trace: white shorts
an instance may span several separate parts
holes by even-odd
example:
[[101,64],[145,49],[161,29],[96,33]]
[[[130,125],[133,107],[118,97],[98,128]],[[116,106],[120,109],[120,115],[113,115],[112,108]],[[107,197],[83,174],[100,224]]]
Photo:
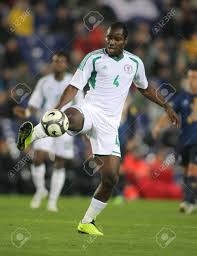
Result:
[[[92,147],[92,151],[94,155],[98,154],[99,155],[114,155],[120,157],[121,157],[120,146],[118,132],[118,126],[117,121],[107,116],[106,115],[102,110],[96,107],[91,104],[84,102],[80,105],[75,105],[71,107],[78,109],[84,116],[84,123],[83,128],[80,132],[80,133],[84,133],[88,135]],[[71,131],[69,131],[67,132],[71,135],[75,135],[77,134]]]
[[33,149],[35,150],[39,150],[48,152],[58,156],[66,159],[70,159],[74,158],[74,141],[73,137],[72,137],[67,134],[62,135],[64,136],[56,137],[57,138],[48,137],[37,140],[33,143]]

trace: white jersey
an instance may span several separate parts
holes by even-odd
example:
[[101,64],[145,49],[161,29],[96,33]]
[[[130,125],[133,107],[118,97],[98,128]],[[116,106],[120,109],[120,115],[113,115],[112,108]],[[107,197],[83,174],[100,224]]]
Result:
[[84,100],[89,103],[101,109],[105,114],[119,123],[120,121],[123,108],[130,87],[133,81],[137,88],[138,87],[144,89],[148,88],[148,82],[145,73],[144,65],[140,58],[126,51],[123,51],[123,55],[119,58],[115,57],[110,57],[104,49],[100,49],[92,52],[85,56],[74,75],[70,83],[81,91],[88,82],[90,89],[87,93]]
[[[60,98],[65,89],[70,83],[73,74],[67,73],[66,72],[64,78],[60,81],[56,80],[53,74],[50,74],[43,77],[39,80],[35,88],[35,89],[30,98],[28,105],[40,110],[39,113],[39,117],[41,117],[45,112],[54,108],[59,101]],[[80,101],[83,97],[81,92],[79,92],[76,96],[74,100],[66,105],[66,108]]]

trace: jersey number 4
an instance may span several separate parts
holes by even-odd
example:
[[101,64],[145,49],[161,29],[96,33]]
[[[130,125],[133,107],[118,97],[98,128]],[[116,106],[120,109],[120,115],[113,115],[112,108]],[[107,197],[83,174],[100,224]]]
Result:
[[120,75],[117,75],[113,82],[113,83],[117,88],[119,85],[119,80],[118,82],[119,76]]

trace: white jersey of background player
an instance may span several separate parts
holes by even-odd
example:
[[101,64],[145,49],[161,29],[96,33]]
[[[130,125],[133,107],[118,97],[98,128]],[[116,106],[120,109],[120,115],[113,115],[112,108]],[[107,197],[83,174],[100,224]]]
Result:
[[[48,193],[45,187],[45,165],[44,161],[46,158],[46,152],[51,153],[55,155],[55,167],[52,174],[48,205],[47,208],[52,211],[57,211],[56,203],[59,196],[63,187],[65,180],[65,159],[73,159],[74,155],[74,149],[73,138],[67,134],[65,134],[60,138],[52,138],[50,137],[35,141],[33,145],[34,153],[33,165],[31,166],[32,176],[33,182],[36,188],[36,192],[31,202],[31,208],[38,208],[40,205],[42,200]],[[53,73],[43,77],[39,80],[32,94],[28,103],[28,108],[25,110],[20,107],[16,107],[15,111],[19,116],[26,113],[26,117],[36,111],[40,119],[44,113],[52,108],[57,104],[64,90],[69,83],[72,77],[72,74],[65,72],[67,64],[67,60],[66,56],[62,53],[58,53],[53,56],[52,65]],[[64,107],[66,108],[70,106],[75,103],[79,102],[83,97],[83,93],[78,93],[72,102],[71,102]]]

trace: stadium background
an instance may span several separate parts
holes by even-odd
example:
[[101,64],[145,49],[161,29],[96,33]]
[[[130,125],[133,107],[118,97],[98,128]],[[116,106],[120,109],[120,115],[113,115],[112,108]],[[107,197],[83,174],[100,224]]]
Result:
[[[197,31],[196,27],[197,1],[150,0],[116,1],[109,0],[85,1],[72,0],[68,1],[55,0],[41,1],[10,1],[0,2],[0,193],[33,193],[34,189],[31,181],[30,168],[31,160],[28,153],[21,155],[16,148],[16,136],[18,128],[22,121],[15,117],[12,111],[13,107],[19,103],[25,107],[37,81],[40,77],[49,73],[50,69],[49,63],[53,54],[60,49],[68,54],[70,63],[69,71],[73,73],[83,57],[89,52],[104,46],[104,35],[106,27],[112,22],[117,20],[127,23],[129,31],[129,42],[126,49],[139,56],[144,62],[149,83],[157,87],[160,92],[164,87],[171,88],[165,96],[168,101],[183,87],[187,89],[185,78],[188,64],[197,58]],[[161,114],[162,110],[149,102],[142,97],[132,88],[126,103],[120,130],[120,141],[123,153],[120,182],[115,191],[116,195],[123,195],[130,200],[138,197],[151,198],[181,198],[181,181],[182,169],[177,165],[163,165],[167,156],[172,155],[178,134],[177,130],[171,129],[163,133],[156,143],[151,137],[151,131],[155,121]],[[84,161],[86,166],[89,158],[87,147],[82,138],[78,137],[75,142],[76,155],[74,160],[67,164],[67,178],[63,193],[69,195],[91,195],[98,183],[99,176],[84,169]],[[45,161],[48,167],[47,180],[48,186],[51,173],[52,160]],[[16,90],[19,86],[22,90],[22,95],[16,95]],[[96,20],[95,24],[90,23],[92,15]],[[36,122],[36,116],[32,121]]]

